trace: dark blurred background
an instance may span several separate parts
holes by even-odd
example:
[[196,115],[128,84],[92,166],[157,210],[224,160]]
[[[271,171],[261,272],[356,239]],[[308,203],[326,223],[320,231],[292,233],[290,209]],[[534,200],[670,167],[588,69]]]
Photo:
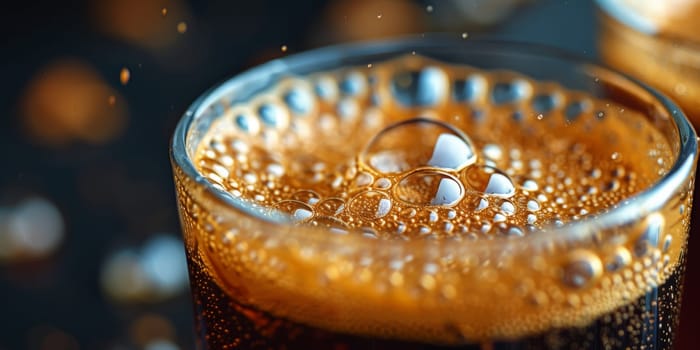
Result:
[[[0,11],[0,155],[0,350],[19,349],[137,349],[162,350],[193,348],[192,316],[168,155],[169,138],[182,112],[201,93],[224,78],[268,60],[326,44],[411,33],[448,32],[469,41],[485,36],[552,44],[595,59],[597,28],[594,5],[589,1],[533,0],[463,0],[423,1],[399,0],[233,1],[144,0],[40,1],[6,3]],[[700,341],[691,318],[700,313],[699,303],[686,296],[679,348],[690,349]],[[692,248],[686,295],[700,294],[698,254]]]

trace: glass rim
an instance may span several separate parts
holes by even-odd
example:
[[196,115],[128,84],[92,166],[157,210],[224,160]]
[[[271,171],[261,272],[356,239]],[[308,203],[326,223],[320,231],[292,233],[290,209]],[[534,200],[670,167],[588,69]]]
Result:
[[[509,242],[535,241],[552,243],[562,239],[580,239],[604,230],[622,226],[627,223],[642,219],[660,208],[669,200],[691,175],[698,153],[698,140],[694,128],[680,108],[666,96],[642,82],[593,60],[585,58],[562,49],[541,44],[489,39],[475,39],[465,40],[441,34],[423,35],[347,43],[327,46],[272,60],[237,74],[215,85],[203,93],[191,104],[177,124],[171,143],[170,152],[171,161],[191,180],[230,209],[238,211],[263,223],[277,225],[285,229],[298,227],[308,231],[308,227],[293,225],[289,220],[283,220],[278,216],[264,216],[244,200],[235,198],[226,192],[213,186],[196,168],[187,151],[187,137],[193,123],[210,107],[229,91],[247,82],[258,80],[267,81],[270,76],[286,72],[291,68],[310,66],[315,62],[341,61],[346,56],[358,57],[381,53],[410,53],[413,49],[418,55],[429,50],[449,47],[466,52],[474,52],[486,49],[495,50],[499,53],[508,53],[561,60],[574,66],[591,67],[615,76],[649,94],[668,113],[668,119],[673,121],[678,136],[679,149],[671,169],[650,186],[616,204],[618,206],[602,213],[587,215],[579,220],[567,222],[562,227],[549,224],[537,231],[547,231],[540,234],[505,240]],[[500,245],[501,239],[468,241],[471,247]],[[380,240],[369,239],[360,235],[328,235],[328,241],[335,237],[345,239],[356,237],[377,245]],[[423,241],[419,240],[403,241],[386,241],[396,245]],[[443,241],[449,244],[463,244],[458,241]]]

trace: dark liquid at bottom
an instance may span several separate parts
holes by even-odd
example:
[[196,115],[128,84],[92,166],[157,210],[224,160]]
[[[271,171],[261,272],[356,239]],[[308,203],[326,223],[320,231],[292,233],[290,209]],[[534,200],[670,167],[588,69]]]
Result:
[[665,283],[637,300],[599,318],[586,327],[557,329],[515,340],[495,340],[491,342],[445,346],[372,338],[331,332],[278,318],[249,306],[239,304],[228,296],[209,276],[198,257],[191,253],[189,264],[196,319],[196,327],[199,349],[250,349],[359,350],[399,349],[403,350],[424,349],[434,350],[445,349],[569,349],[671,349],[679,314],[683,269],[681,264]]

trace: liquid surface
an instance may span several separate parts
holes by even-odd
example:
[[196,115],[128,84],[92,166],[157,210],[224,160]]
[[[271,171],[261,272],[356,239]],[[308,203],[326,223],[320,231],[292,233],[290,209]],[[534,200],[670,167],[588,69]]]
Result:
[[318,74],[304,78],[290,77],[247,103],[225,107],[197,150],[196,167],[214,186],[266,213],[284,213],[288,229],[307,232],[261,232],[252,228],[185,205],[185,215],[194,218],[192,232],[202,248],[197,252],[219,285],[238,302],[304,324],[345,333],[450,344],[478,339],[525,336],[551,327],[580,326],[645,294],[668,277],[679,261],[687,233],[687,202],[673,203],[671,211],[653,213],[616,231],[565,238],[551,236],[551,229],[610,211],[650,186],[668,171],[674,159],[668,142],[641,114],[547,82],[537,82],[510,72],[485,72],[467,67],[451,66],[414,56],[394,61]]

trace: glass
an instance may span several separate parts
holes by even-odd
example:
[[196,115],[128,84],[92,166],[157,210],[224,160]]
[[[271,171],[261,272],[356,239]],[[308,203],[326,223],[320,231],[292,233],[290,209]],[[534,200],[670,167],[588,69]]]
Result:
[[675,4],[659,1],[641,1],[599,0],[601,31],[599,35],[599,46],[603,61],[613,67],[638,78],[661,90],[677,101],[694,123],[700,122],[700,38],[696,19],[700,11],[700,1],[682,1]]
[[[455,40],[432,36],[330,47],[275,60],[234,77],[201,96],[186,113],[175,132],[171,154],[189,265],[199,349],[435,349],[446,347],[495,349],[562,348],[671,348],[678,315],[697,150],[696,134],[680,110],[667,98],[641,83],[554,49],[520,44]],[[549,169],[533,162],[522,165],[520,152],[483,144],[489,132],[507,131],[491,141],[516,139],[545,128],[552,141],[536,142],[537,147],[556,149],[557,134],[594,139],[587,147],[606,154],[605,164],[627,157],[631,165],[654,160],[636,176],[622,167],[601,170],[582,157],[581,174],[555,180],[548,187],[519,176],[518,167],[548,174]],[[284,196],[288,188],[265,180],[283,176],[279,157],[290,157],[289,170],[298,165],[299,182],[321,180],[324,166],[303,163],[311,156],[324,157],[329,151],[331,159],[359,153],[357,161],[369,164],[365,172],[343,172],[354,186],[366,188],[350,198],[323,198],[313,191],[294,192],[293,199],[276,203],[274,212],[266,209],[266,195],[243,198],[242,192],[258,190],[269,196]],[[389,125],[365,113],[362,122],[326,137],[322,128],[352,119],[349,111],[378,111],[394,102],[401,113],[422,115]],[[496,215],[476,233],[469,229],[483,224],[456,215],[454,203],[465,202],[474,213],[497,202]],[[417,151],[404,154],[403,163],[374,162],[385,148],[415,147]],[[315,142],[329,142],[304,154],[265,153],[296,142],[313,146]],[[638,191],[607,204],[605,195],[647,180],[652,179]],[[539,207],[561,208],[541,226],[523,208],[536,213]],[[566,187],[587,192],[570,202],[546,195]],[[391,226],[395,217],[422,217],[433,226],[416,226],[417,231],[405,230],[410,220]],[[207,136],[229,127],[248,136],[226,142]],[[316,213],[328,209],[344,220],[362,222],[355,227]],[[418,150],[438,134],[432,159]],[[323,113],[320,101],[328,96],[336,96],[329,113]],[[655,134],[669,147],[667,157],[657,152]],[[377,225],[391,227],[393,234],[411,239],[388,239]],[[442,138],[453,156],[437,157]],[[578,201],[600,198],[588,212]],[[556,154],[564,156],[582,151],[574,145]],[[527,224],[507,227],[504,223],[517,217]],[[503,157],[510,159],[509,171],[499,171]],[[386,192],[397,196],[398,201],[385,200]],[[445,235],[431,233],[438,224]],[[537,200],[522,199],[537,192]],[[472,125],[471,129],[449,125]]]

